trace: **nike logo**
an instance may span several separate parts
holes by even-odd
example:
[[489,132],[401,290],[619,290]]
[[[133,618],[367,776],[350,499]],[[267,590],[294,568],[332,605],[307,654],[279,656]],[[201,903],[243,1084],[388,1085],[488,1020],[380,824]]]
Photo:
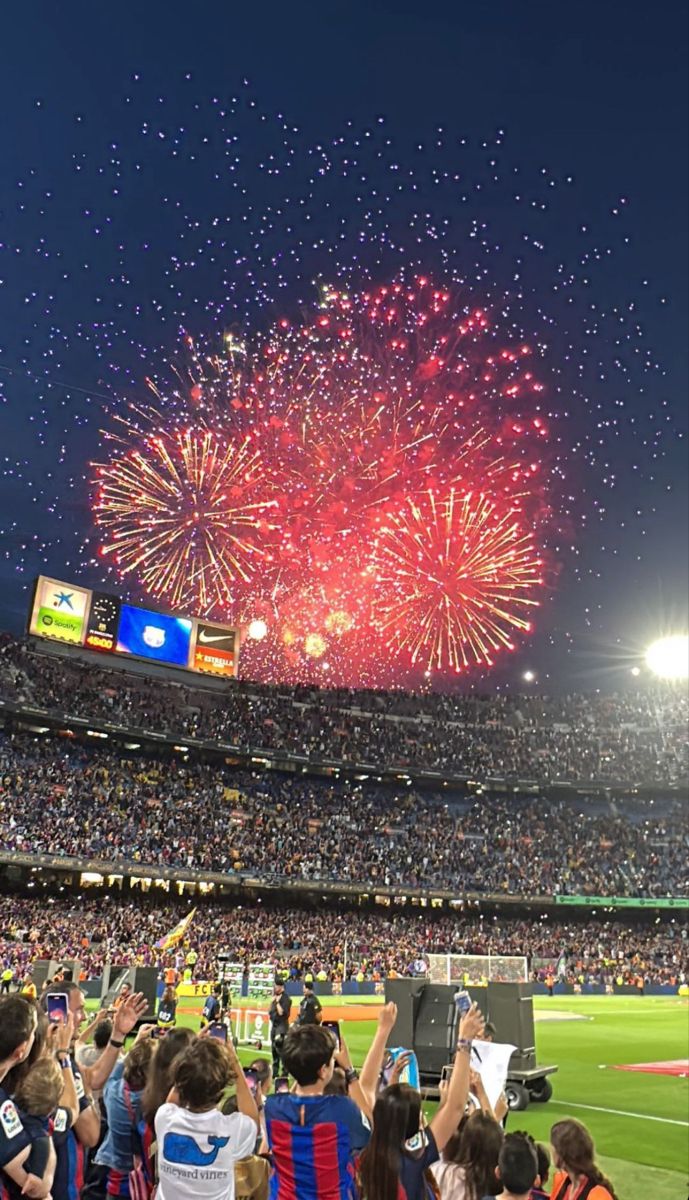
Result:
[[206,634],[204,630],[200,630],[198,637],[198,641],[202,643],[213,643],[231,639],[233,636],[232,634],[212,635]]

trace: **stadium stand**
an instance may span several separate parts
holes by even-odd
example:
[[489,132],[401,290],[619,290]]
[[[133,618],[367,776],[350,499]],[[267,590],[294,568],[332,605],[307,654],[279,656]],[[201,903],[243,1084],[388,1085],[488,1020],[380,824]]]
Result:
[[[564,920],[470,914],[436,915],[426,913],[390,915],[335,906],[278,908],[252,904],[239,907],[209,903],[198,905],[189,937],[195,951],[194,979],[215,978],[218,952],[227,953],[233,962],[269,961],[285,969],[294,980],[324,972],[329,981],[362,978],[369,981],[418,973],[417,962],[428,954],[527,955],[531,978],[542,981],[560,960],[564,981],[608,985],[619,977],[628,985],[641,975],[647,984],[675,985],[686,980],[689,969],[689,949],[681,921],[669,917],[659,925],[651,914],[634,923],[604,917]],[[127,896],[7,896],[0,898],[0,958],[11,965],[18,981],[37,958],[80,961],[87,978],[100,976],[106,961],[162,968],[170,959],[155,943],[189,911],[189,902],[163,903],[156,896],[131,893]]]
[[[650,818],[643,807],[591,804],[575,799],[456,797],[421,792],[411,786],[386,787],[359,781],[324,782],[309,776],[289,776],[201,762],[179,761],[26,733],[4,734],[0,740],[0,851],[175,868],[266,880],[337,881],[369,888],[376,885],[447,890],[453,893],[513,896],[593,895],[688,896],[687,841],[681,800],[667,799]],[[50,816],[37,826],[37,811]]]
[[31,707],[60,714],[228,744],[240,750],[263,750],[290,755],[413,772],[426,770],[476,779],[514,778],[546,783],[558,782],[663,786],[684,785],[689,777],[688,698],[677,691],[652,691],[624,696],[496,697],[429,695],[270,687],[241,682],[221,692],[103,668],[97,664],[39,653],[28,643],[5,637],[0,650],[0,699],[13,708]]

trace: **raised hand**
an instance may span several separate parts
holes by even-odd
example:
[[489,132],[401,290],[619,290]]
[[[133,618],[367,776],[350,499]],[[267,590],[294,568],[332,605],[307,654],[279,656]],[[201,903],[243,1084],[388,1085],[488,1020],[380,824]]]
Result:
[[470,1008],[461,1019],[459,1026],[459,1039],[470,1041],[481,1037],[484,1031],[484,1018],[476,1002],[473,1002]]
[[412,1052],[406,1051],[395,1060],[390,1076],[390,1084],[398,1084],[404,1071],[408,1066],[412,1058]]
[[132,993],[121,1004],[113,1019],[113,1037],[117,1040],[124,1040],[148,1009],[148,1002],[142,993]]
[[390,1033],[397,1019],[397,1005],[393,1002],[389,1002],[383,1005],[378,1014],[378,1022],[379,1028],[385,1031],[386,1035]]

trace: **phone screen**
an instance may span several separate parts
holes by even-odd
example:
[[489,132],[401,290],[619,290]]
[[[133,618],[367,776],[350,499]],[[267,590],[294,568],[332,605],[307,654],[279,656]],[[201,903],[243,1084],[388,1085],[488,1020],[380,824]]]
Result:
[[214,1023],[209,1026],[209,1036],[210,1036],[226,1043],[227,1039],[227,1029],[225,1025],[220,1023]]
[[340,1027],[339,1022],[322,1022],[322,1027],[328,1029],[335,1039],[336,1045],[336,1049],[339,1053],[341,1047],[340,1032]]
[[256,1072],[250,1069],[245,1069],[244,1074],[247,1084],[252,1094],[255,1095],[258,1087],[258,1077]]
[[48,1016],[51,1023],[59,1024],[63,1024],[67,1021],[68,1007],[68,998],[67,994],[61,993],[49,994],[47,998],[47,1006]]
[[276,1093],[284,1093],[289,1091],[289,1080],[287,1076],[276,1077],[274,1083],[274,1089]]

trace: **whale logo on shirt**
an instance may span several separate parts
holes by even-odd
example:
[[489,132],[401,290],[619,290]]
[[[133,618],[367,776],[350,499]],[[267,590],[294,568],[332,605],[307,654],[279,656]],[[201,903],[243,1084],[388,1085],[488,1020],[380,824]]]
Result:
[[190,1166],[209,1166],[214,1163],[220,1150],[228,1144],[230,1137],[208,1135],[207,1140],[212,1149],[205,1151],[201,1148],[194,1138],[188,1135],[171,1132],[167,1132],[164,1137],[163,1144],[163,1156],[168,1162]]

